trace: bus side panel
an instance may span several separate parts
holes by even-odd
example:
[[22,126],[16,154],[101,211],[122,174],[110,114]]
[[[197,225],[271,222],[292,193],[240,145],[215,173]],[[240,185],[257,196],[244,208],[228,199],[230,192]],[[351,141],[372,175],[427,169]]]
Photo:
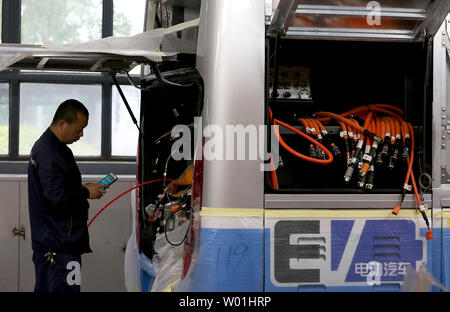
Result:
[[443,279],[442,284],[447,290],[450,289],[450,221],[450,210],[445,210],[443,214],[442,238],[443,244],[443,256],[442,271]]
[[231,291],[236,292],[263,292],[263,242],[264,238],[262,222],[262,217],[247,218],[214,216],[216,217],[201,217],[201,224],[197,250],[194,253],[189,271],[184,279],[179,282],[176,291],[223,292]]
[[413,210],[404,210],[397,216],[392,215],[391,210],[380,209],[376,210],[296,210],[274,209],[266,212],[265,231],[265,291],[350,291],[354,292],[387,291],[400,291],[409,266],[418,269],[425,264],[428,271],[439,280],[441,261],[440,253],[441,247],[440,228],[433,229],[435,235],[433,240],[427,241],[425,237],[426,229],[420,214]]

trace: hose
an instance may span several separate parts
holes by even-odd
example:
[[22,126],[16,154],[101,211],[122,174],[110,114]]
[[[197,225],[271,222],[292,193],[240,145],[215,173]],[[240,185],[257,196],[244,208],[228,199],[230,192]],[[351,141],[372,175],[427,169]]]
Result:
[[108,203],[100,210],[99,210],[93,218],[89,221],[88,226],[89,227],[92,223],[107,207],[120,198],[126,194],[133,190],[149,184],[158,182],[162,182],[165,180],[173,180],[171,179],[154,179],[156,180],[151,180],[135,186],[129,189],[116,197]]

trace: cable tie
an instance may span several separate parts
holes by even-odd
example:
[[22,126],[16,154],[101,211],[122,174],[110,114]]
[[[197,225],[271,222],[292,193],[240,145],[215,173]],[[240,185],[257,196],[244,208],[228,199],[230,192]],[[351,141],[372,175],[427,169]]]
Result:
[[403,189],[409,191],[413,190],[412,189],[412,186],[408,184],[405,183]]
[[421,212],[425,212],[425,204],[424,206],[423,204],[419,206],[420,213]]

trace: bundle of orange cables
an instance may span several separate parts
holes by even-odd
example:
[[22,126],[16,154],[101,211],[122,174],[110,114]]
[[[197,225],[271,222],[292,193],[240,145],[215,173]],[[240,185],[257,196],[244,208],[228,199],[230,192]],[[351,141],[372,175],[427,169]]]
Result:
[[[288,146],[279,133],[278,127],[274,127],[275,134],[281,144],[288,152],[301,159],[317,164],[327,165],[333,162],[333,155],[322,143],[322,135],[327,133],[323,123],[330,123],[333,119],[341,126],[342,130],[341,134],[345,142],[347,161],[347,170],[344,176],[344,181],[349,182],[358,166],[358,159],[361,159],[358,175],[359,179],[358,185],[370,190],[373,186],[374,166],[375,162],[382,163],[384,158],[388,155],[388,150],[392,150],[389,160],[388,167],[393,169],[400,156],[400,145],[404,145],[402,157],[408,164],[400,204],[393,209],[393,214],[398,214],[405,197],[406,192],[411,190],[410,181],[414,190],[418,207],[428,227],[426,238],[431,240],[433,236],[430,228],[424,205],[419,195],[412,168],[414,160],[415,139],[412,125],[403,119],[403,110],[395,106],[386,104],[372,104],[358,107],[340,114],[336,114],[329,112],[316,112],[312,118],[301,118],[297,120],[304,126],[306,134],[294,127],[273,117],[272,112],[269,107],[269,118],[274,126],[281,126],[301,136],[310,142],[310,156],[303,155]],[[271,173],[272,184],[275,189],[279,188],[275,169]],[[341,154],[334,142],[331,147],[335,155]],[[365,121],[362,127],[354,118],[360,118]],[[365,142],[365,151],[362,150]]]

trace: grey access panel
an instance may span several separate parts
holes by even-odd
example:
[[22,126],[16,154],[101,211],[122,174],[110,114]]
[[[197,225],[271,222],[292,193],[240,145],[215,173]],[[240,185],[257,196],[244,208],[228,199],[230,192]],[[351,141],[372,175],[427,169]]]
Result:
[[[90,242],[92,253],[82,255],[82,271],[81,292],[125,292],[124,261],[126,244],[131,233],[131,192],[129,192],[109,206],[94,220],[89,228]],[[112,200],[135,185],[135,177],[119,176],[119,180],[112,185],[101,199],[97,200],[89,200],[89,221],[93,218],[96,213]],[[104,176],[83,176],[83,183],[97,182]]]
[[[113,203],[94,221],[89,229],[90,237],[90,243],[93,253],[82,255],[82,271],[81,292],[111,292],[126,291],[124,279],[124,248],[131,232],[130,192]],[[0,230],[0,233],[7,233],[9,245],[0,244],[0,277],[3,278],[4,274],[9,273],[8,284],[0,279],[0,290],[30,292],[34,290],[35,282],[35,273],[32,255],[28,203],[28,193],[26,177],[22,177],[13,182],[7,182],[13,185],[7,187],[3,186],[6,182],[0,182],[0,208],[4,207],[1,200],[6,198],[1,191],[8,192],[10,198],[17,198],[17,205],[8,205],[8,207],[16,207],[15,214],[19,225],[19,205],[20,207],[20,226],[25,232],[25,237],[9,237],[14,223],[2,215],[0,222],[6,221],[8,226],[2,226],[5,231]],[[114,184],[101,200],[90,200],[89,219],[93,217],[100,209],[117,196],[135,185],[135,176],[119,176],[119,181]],[[83,176],[83,182],[97,182],[104,176]],[[8,285],[8,290],[1,286]],[[2,250],[13,250],[7,253]]]

